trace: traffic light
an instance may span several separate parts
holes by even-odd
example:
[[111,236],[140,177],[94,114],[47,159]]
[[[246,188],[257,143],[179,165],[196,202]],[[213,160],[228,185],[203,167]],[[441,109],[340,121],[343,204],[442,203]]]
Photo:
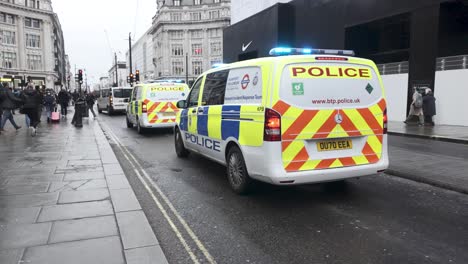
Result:
[[135,82],[139,82],[140,80],[140,71],[138,70],[136,70],[135,77]]
[[130,83],[134,83],[134,75],[132,72],[129,77],[130,77]]
[[83,72],[80,68],[78,71],[78,80],[81,84],[83,80]]

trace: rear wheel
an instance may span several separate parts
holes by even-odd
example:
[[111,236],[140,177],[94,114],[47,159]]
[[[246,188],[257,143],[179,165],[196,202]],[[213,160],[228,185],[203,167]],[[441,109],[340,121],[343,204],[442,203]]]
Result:
[[112,115],[113,113],[113,111],[108,105],[106,110],[107,110],[108,115]]
[[140,122],[137,118],[137,132],[140,134],[145,134],[143,133],[147,130],[145,128],[141,126]]
[[175,147],[176,153],[179,158],[184,158],[188,157],[190,153],[185,147],[183,143],[182,137],[180,132],[177,128],[174,134],[175,142]]
[[242,153],[238,147],[235,146],[230,148],[227,157],[227,169],[228,179],[231,187],[236,193],[241,194],[247,194],[252,189],[253,185],[253,181],[248,174],[244,159]]
[[97,105],[98,113],[102,113],[102,109],[98,106],[100,105]]
[[127,128],[133,128],[133,122],[132,124],[128,118],[128,116],[126,116],[126,120]]

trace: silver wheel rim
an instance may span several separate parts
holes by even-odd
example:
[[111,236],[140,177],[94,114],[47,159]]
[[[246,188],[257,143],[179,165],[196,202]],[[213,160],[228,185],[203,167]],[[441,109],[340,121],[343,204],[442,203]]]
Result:
[[228,167],[229,169],[229,174],[231,181],[234,186],[240,186],[243,182],[244,169],[241,162],[239,155],[235,153],[230,156]]

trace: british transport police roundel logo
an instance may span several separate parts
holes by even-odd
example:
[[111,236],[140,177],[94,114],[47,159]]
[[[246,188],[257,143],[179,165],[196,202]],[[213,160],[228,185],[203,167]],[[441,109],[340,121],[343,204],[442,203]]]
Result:
[[244,89],[245,90],[248,86],[250,82],[250,76],[247,74],[246,73],[242,79],[241,84],[242,89]]

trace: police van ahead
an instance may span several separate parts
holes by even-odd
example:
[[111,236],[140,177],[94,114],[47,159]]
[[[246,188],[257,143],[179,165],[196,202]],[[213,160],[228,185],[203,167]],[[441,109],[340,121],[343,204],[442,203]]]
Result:
[[162,82],[154,83],[139,84],[133,88],[131,95],[130,101],[127,107],[127,114],[126,119],[127,127],[131,128],[135,125],[139,133],[143,133],[145,129],[154,128],[172,127],[175,125],[176,115],[179,110],[176,106],[177,101],[185,99],[190,91],[188,86],[184,83]]
[[382,82],[375,64],[370,60],[354,57],[352,51],[275,48],[269,53],[276,56],[233,63],[206,72],[195,82],[187,99],[177,103],[178,107],[183,109],[178,115],[175,130],[175,146],[178,157],[185,157],[191,152],[196,152],[227,166],[228,181],[236,193],[245,193],[251,188],[254,179],[278,185],[290,185],[343,180],[349,178],[375,174],[388,168],[387,141],[387,125],[386,104]]

